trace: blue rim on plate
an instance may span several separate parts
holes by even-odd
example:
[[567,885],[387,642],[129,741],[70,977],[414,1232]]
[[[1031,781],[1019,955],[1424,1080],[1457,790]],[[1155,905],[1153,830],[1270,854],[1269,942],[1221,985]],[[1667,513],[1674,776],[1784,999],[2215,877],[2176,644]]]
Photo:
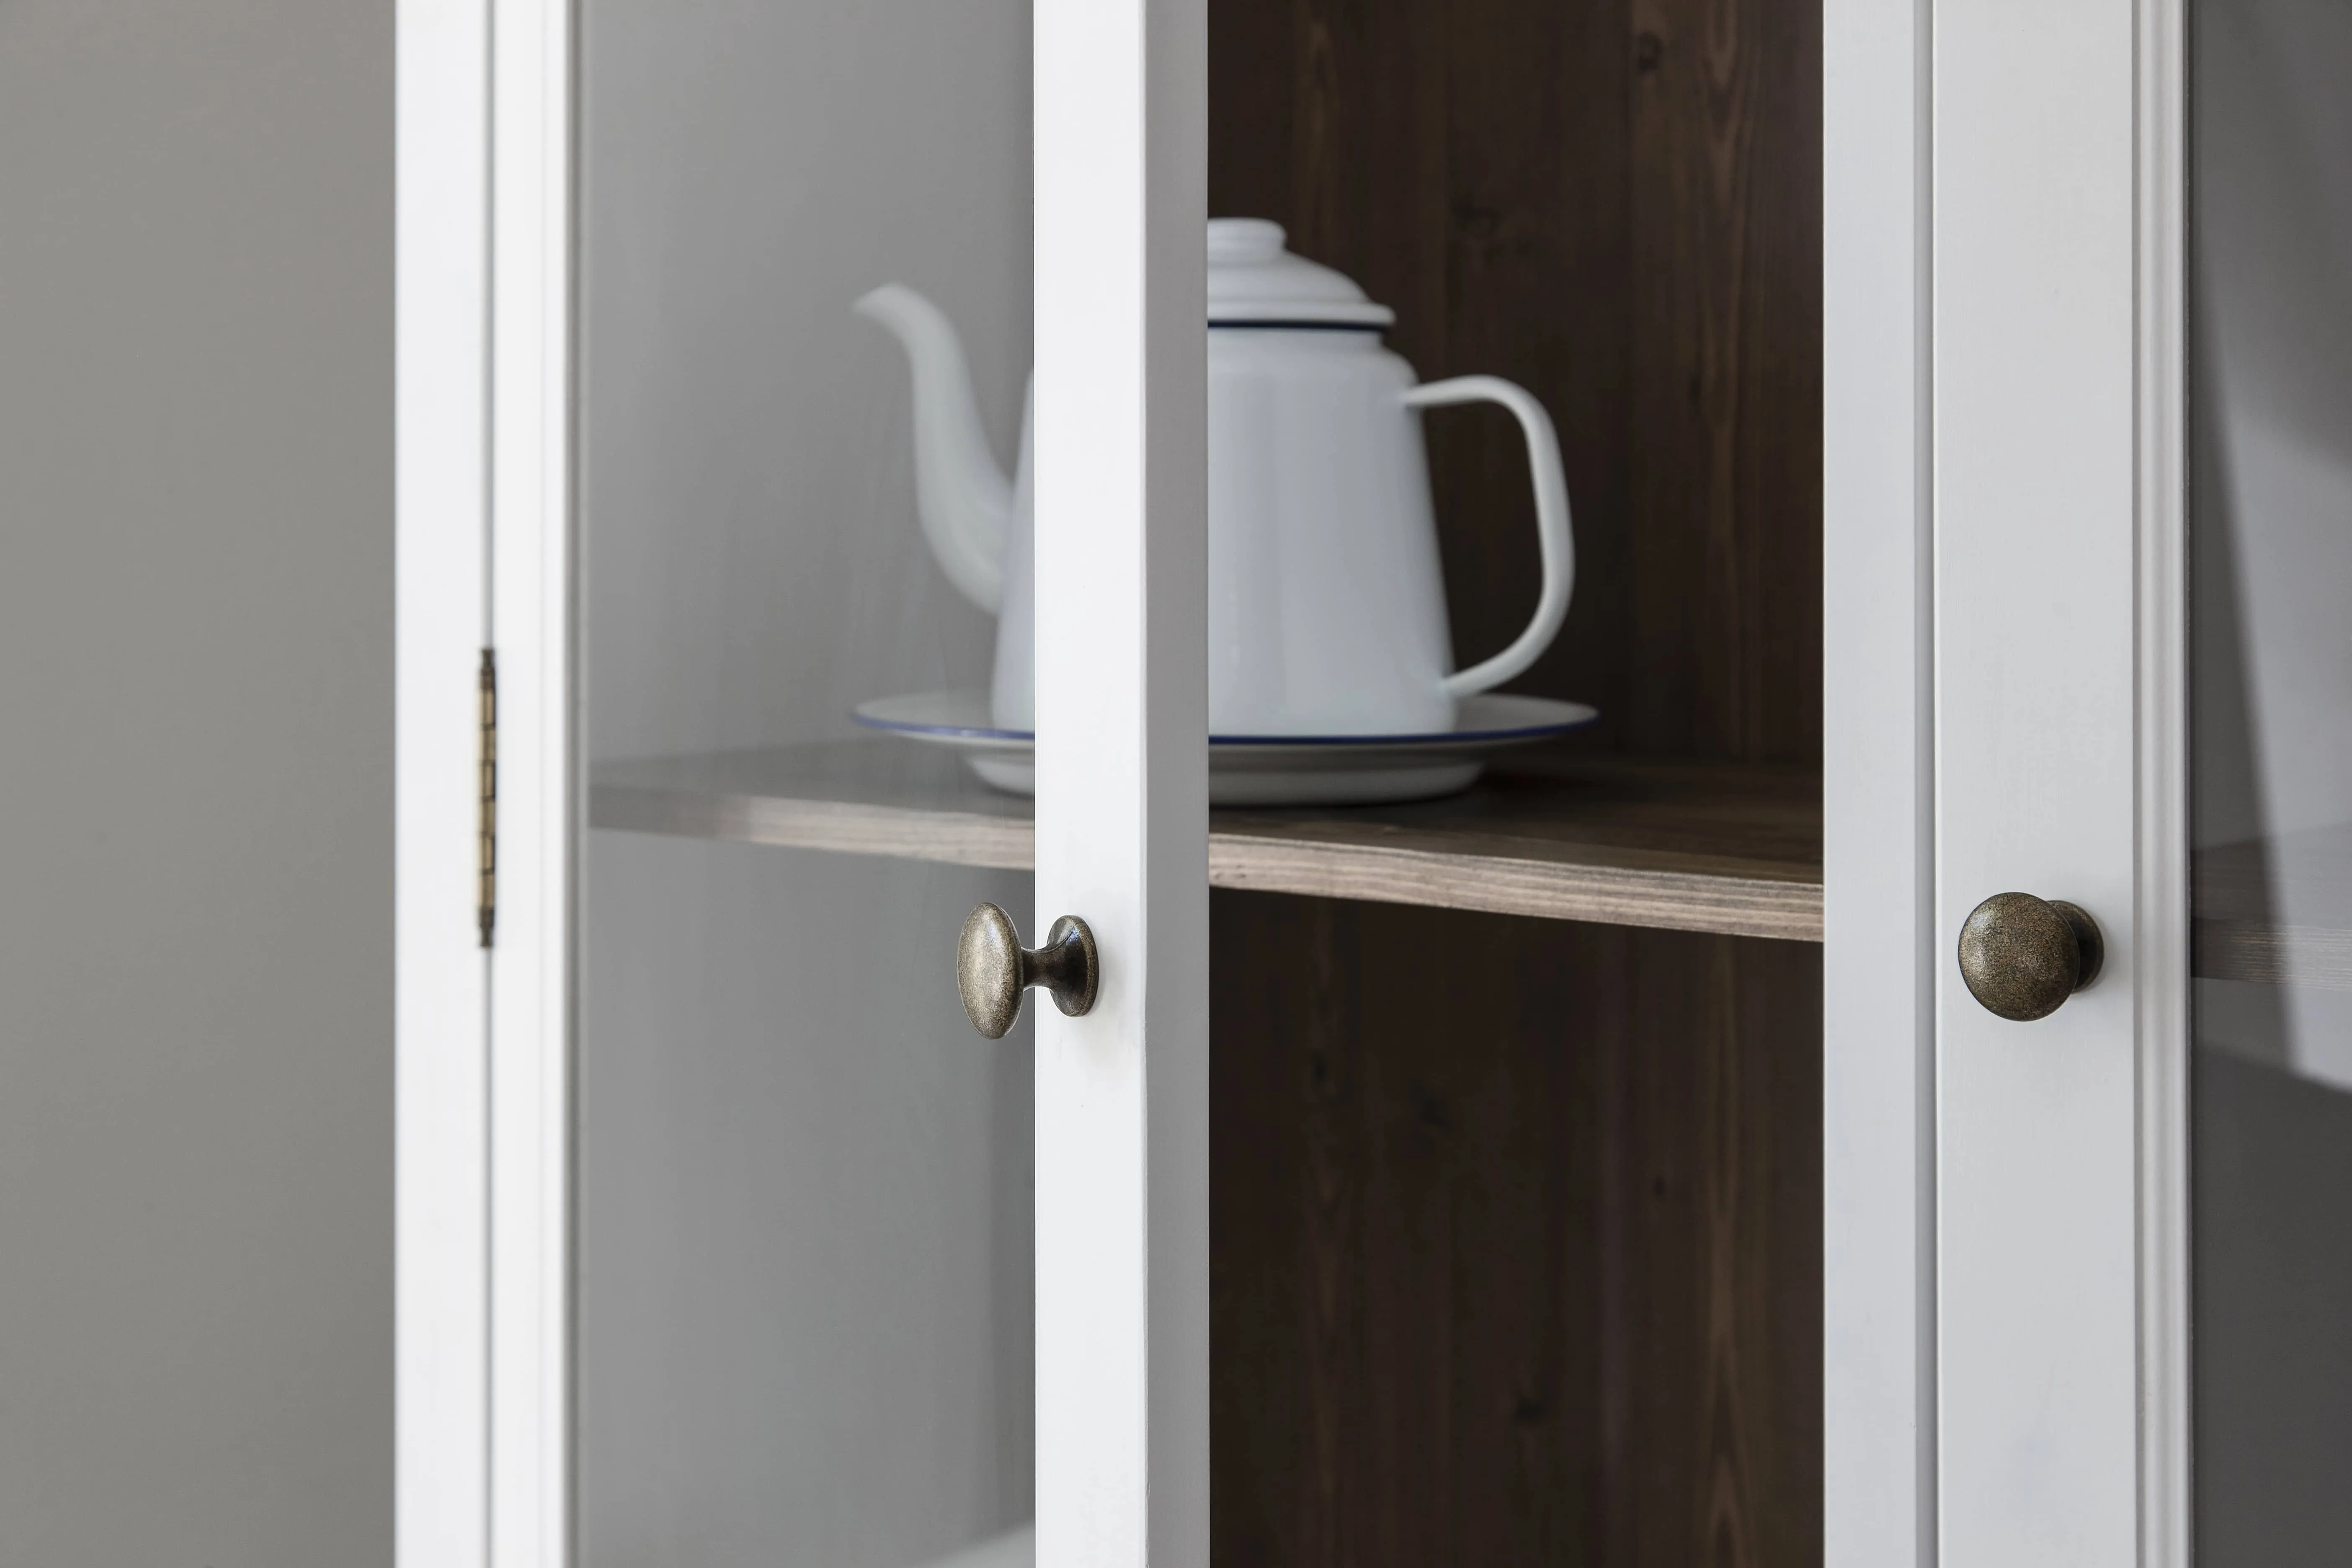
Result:
[[980,726],[919,722],[888,719],[869,714],[861,708],[850,710],[849,717],[856,724],[888,733],[954,737],[1023,744],[1034,744],[1034,731],[1006,730]]

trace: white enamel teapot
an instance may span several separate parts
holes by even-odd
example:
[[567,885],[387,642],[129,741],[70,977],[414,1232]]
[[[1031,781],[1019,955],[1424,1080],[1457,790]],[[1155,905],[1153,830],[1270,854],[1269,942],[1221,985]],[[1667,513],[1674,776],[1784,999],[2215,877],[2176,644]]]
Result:
[[[1342,274],[1288,252],[1280,226],[1254,218],[1208,222],[1207,379],[1209,719],[1216,737],[1402,736],[1451,731],[1456,700],[1493,688],[1527,669],[1558,634],[1570,603],[1574,563],[1569,503],[1556,435],[1543,406],[1520,386],[1486,375],[1419,384],[1408,363],[1380,342],[1394,317]],[[913,363],[917,495],[923,529],[941,568],[962,594],[1000,618],[990,708],[1000,729],[1034,730],[1032,555],[1033,437],[1025,407],[1015,478],[1007,480],[988,446],[959,338],[943,315],[918,293],[894,283],[862,297],[854,308],[894,331]],[[1531,464],[1543,579],[1533,620],[1506,650],[1454,674],[1419,410],[1480,400],[1502,404],[1521,424]]]

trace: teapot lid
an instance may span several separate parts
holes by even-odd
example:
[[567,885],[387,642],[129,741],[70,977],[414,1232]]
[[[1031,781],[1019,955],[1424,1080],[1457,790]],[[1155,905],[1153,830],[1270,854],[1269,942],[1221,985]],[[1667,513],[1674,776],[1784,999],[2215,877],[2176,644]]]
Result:
[[1302,326],[1379,329],[1394,323],[1394,311],[1368,299],[1360,288],[1346,275],[1286,250],[1285,228],[1271,221],[1251,218],[1214,218],[1207,223],[1207,314],[1209,326],[1297,324]]

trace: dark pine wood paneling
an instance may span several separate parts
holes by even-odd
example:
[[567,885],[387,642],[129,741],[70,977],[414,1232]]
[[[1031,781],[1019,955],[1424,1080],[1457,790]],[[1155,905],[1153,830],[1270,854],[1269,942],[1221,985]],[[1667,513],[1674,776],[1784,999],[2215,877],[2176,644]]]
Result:
[[1633,1330],[1624,1355],[1629,1414],[1612,1563],[1765,1565],[1822,1562],[1820,964],[1818,947],[1720,937],[1640,933],[1630,945],[1632,1031],[1628,1042],[1624,1215],[1632,1228],[1622,1259]]
[[[1214,1560],[1223,1568],[1417,1568],[1429,1563],[1601,1563],[1608,1537],[1612,1355],[1631,1326],[1628,1271],[1605,1265],[1618,1148],[1625,992],[1579,982],[1626,958],[1622,929],[1222,891],[1213,895],[1213,1432]],[[1305,967],[1294,975],[1255,961],[1265,951],[1293,954]]]
[[1419,1568],[1429,1563],[1780,1564],[1819,1561],[1819,960],[1810,946],[1223,890],[1213,895],[1213,1433],[1214,1560],[1223,1568]]
[[[1821,1560],[1819,949],[1802,945],[1219,891],[1213,897],[1214,1543],[1218,1565],[1805,1564]],[[1426,377],[1488,371],[1528,384],[1559,425],[1576,514],[1580,587],[1561,641],[1514,689],[1596,701],[1606,717],[1580,744],[1602,751],[1820,763],[1819,0],[1211,0],[1211,210],[1284,221],[1299,250],[1348,270],[1401,316],[1390,341]],[[1538,565],[1519,437],[1498,410],[1432,415],[1431,456],[1457,653],[1466,662],[1507,642],[1533,605]]]
[[1821,165],[1819,0],[1634,0],[1630,169],[1633,191],[1631,532],[1633,660],[1623,741],[1633,750],[1819,763],[1821,738]]

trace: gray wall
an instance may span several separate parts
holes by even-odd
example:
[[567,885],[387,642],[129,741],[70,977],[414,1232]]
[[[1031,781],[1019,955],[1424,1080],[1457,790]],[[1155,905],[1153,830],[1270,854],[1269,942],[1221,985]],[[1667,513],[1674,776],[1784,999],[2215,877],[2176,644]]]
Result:
[[0,0],[0,1563],[309,1568],[391,1561],[391,5],[342,0]]

